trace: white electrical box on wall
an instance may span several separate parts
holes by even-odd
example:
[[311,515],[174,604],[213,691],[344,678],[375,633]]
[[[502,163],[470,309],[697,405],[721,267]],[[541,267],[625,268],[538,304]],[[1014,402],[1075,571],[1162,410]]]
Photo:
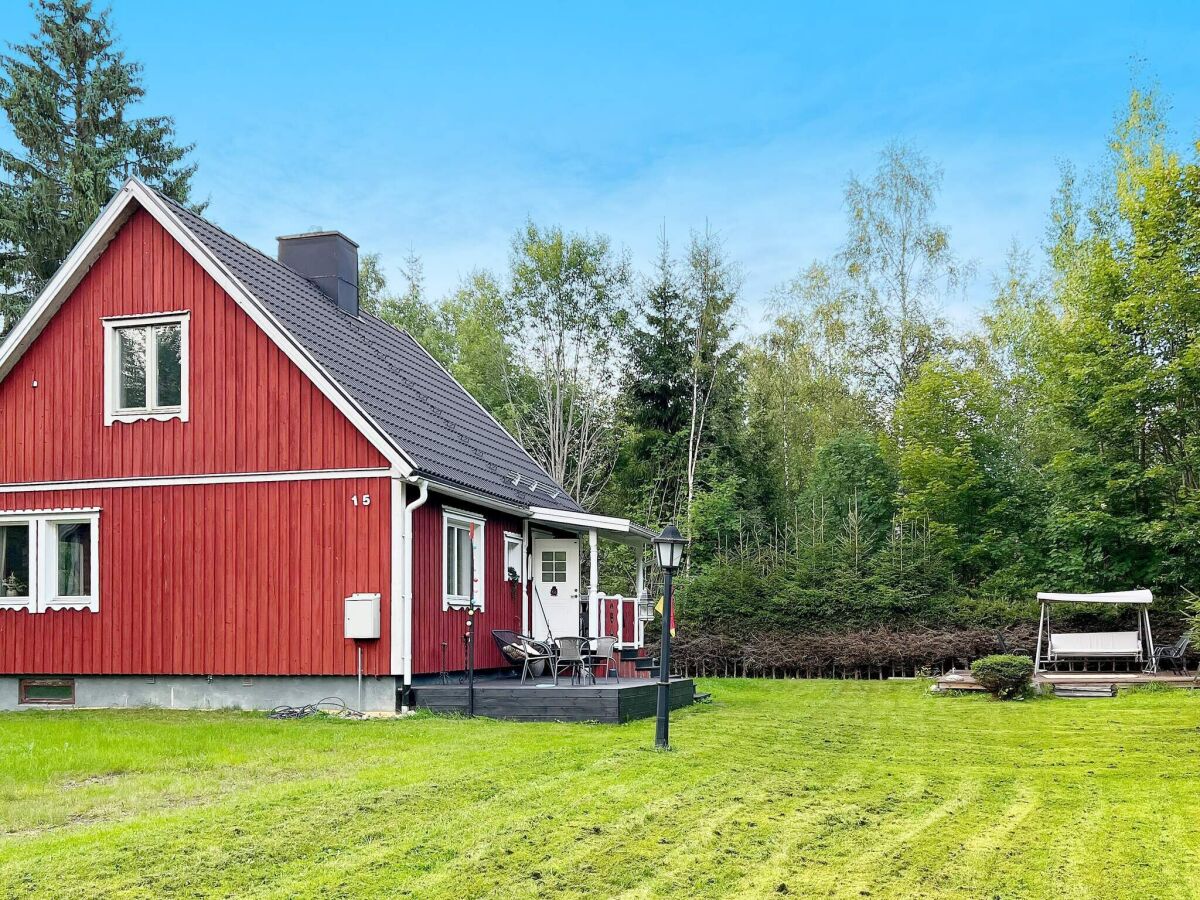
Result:
[[380,635],[380,594],[357,593],[345,598],[344,635],[346,639],[378,639]]

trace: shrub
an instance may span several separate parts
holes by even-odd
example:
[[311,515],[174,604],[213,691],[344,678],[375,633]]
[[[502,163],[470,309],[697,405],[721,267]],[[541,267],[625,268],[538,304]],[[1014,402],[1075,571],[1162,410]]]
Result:
[[975,661],[971,666],[972,674],[981,685],[999,699],[1006,700],[1022,696],[1028,691],[1034,669],[1033,660],[1026,656],[1008,655],[999,654],[985,657]]

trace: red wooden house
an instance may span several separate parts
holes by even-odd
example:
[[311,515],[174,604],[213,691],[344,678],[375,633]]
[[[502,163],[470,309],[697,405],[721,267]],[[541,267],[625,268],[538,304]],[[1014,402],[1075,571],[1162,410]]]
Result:
[[[626,649],[642,646],[642,569],[628,599],[599,594],[597,541],[608,538],[644,549],[651,532],[629,521],[590,514],[577,504],[413,338],[357,308],[357,245],[336,231],[281,237],[277,260],[261,253],[133,179],[111,201],[0,348],[0,709],[50,702],[97,706],[126,705],[269,707],[339,695],[353,701],[362,674],[364,708],[393,711],[413,681],[462,668],[466,607],[477,608],[476,667],[506,666],[489,634],[495,628],[535,635],[615,634]],[[580,547],[588,537],[589,583],[581,585]]]

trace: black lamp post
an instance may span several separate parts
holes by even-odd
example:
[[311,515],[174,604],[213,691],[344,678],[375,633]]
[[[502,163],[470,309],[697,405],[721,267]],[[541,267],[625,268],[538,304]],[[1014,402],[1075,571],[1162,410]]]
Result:
[[673,574],[682,561],[685,544],[685,540],[674,524],[669,524],[653,542],[658,563],[664,572],[664,592],[657,707],[656,749],[669,749],[669,720],[670,630],[673,602]]

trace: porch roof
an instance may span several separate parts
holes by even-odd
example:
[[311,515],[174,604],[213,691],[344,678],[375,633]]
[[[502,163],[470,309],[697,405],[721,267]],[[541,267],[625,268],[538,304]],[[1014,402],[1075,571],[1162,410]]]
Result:
[[629,519],[555,509],[546,507],[531,507],[531,518],[532,522],[540,522],[568,530],[581,532],[595,529],[599,535],[612,540],[635,545],[647,545],[656,536],[654,531]]

